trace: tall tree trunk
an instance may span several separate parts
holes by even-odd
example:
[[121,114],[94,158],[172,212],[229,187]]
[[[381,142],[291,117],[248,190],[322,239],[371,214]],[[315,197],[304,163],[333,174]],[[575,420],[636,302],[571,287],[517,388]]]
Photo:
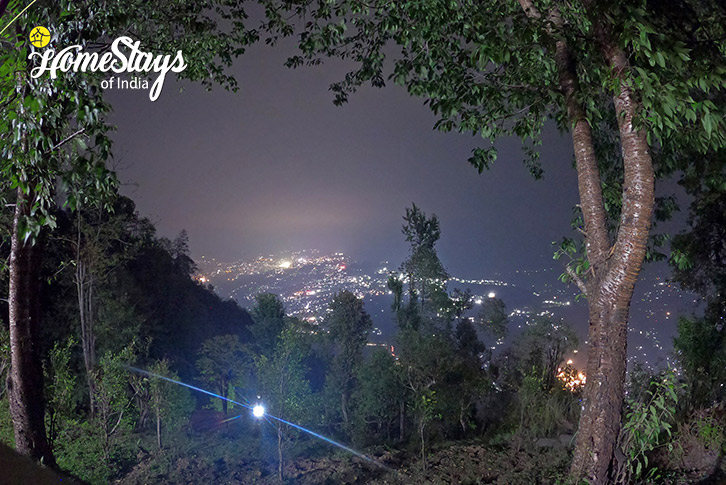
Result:
[[45,411],[43,389],[43,375],[39,352],[38,333],[39,329],[40,253],[39,243],[34,245],[24,241],[21,232],[21,220],[30,213],[33,197],[33,193],[25,194],[18,188],[11,239],[11,247],[9,269],[9,327],[11,350],[11,367],[8,378],[8,395],[17,451],[51,466],[55,463],[46,435],[44,420]]
[[425,442],[425,418],[421,416],[421,420],[419,426],[419,431],[421,446],[421,455],[422,465],[425,472],[427,469],[426,455]]
[[627,324],[634,287],[644,260],[654,207],[654,194],[655,176],[645,132],[635,127],[634,122],[640,108],[626,78],[629,67],[626,55],[611,38],[605,25],[596,23],[595,32],[603,54],[619,81],[619,86],[614,98],[624,165],[624,177],[621,215],[617,238],[606,266],[598,274],[597,284],[589,296],[591,327],[591,336],[587,368],[587,382],[584,395],[585,399],[571,472],[572,476],[586,478],[593,485],[605,484],[614,455],[616,441],[620,430],[627,358]]
[[460,401],[459,412],[459,422],[461,426],[462,430],[462,436],[466,436],[467,428],[465,419],[465,414],[468,407],[468,405],[467,405],[462,401],[461,403]]
[[405,438],[405,401],[402,399],[399,406],[399,442],[403,442]]
[[224,397],[225,399],[222,399],[222,402],[223,412],[225,416],[226,417],[228,413],[228,401],[226,400],[227,395],[227,391],[229,386],[226,380],[227,379],[223,379],[221,384],[220,387],[220,395]]
[[157,441],[158,449],[162,449],[161,434],[161,425],[160,406],[160,402],[156,402],[156,427]]
[[278,479],[282,482],[284,478],[283,471],[283,438],[281,424],[279,424],[277,429],[277,433],[278,441],[277,439],[278,453]]
[[79,235],[77,243],[76,269],[75,276],[76,287],[79,309],[79,315],[81,330],[81,339],[89,396],[89,406],[91,418],[95,413],[95,371],[96,361],[93,304],[93,278],[89,266],[84,259],[81,249],[80,222],[80,214],[79,217]]
[[[614,98],[624,165],[624,175],[621,218],[615,244],[611,247],[606,222],[599,171],[590,127],[584,110],[577,98],[578,82],[574,58],[565,41],[560,38],[556,43],[556,57],[560,87],[564,95],[569,119],[571,123],[581,208],[585,225],[585,242],[591,277],[586,282],[572,274],[574,280],[587,297],[589,309],[588,358],[586,370],[587,380],[573,461],[569,475],[577,481],[583,477],[592,485],[599,485],[608,482],[608,471],[613,460],[615,444],[620,430],[627,355],[627,320],[634,287],[643,262],[654,208],[654,172],[645,133],[632,125],[639,106],[626,78],[628,69],[627,56],[611,37],[606,22],[595,18],[593,24],[596,38],[603,56],[620,82]],[[518,0],[526,15],[532,19],[547,21],[550,33],[567,28],[556,6],[544,19],[531,0]],[[585,5],[591,17],[597,15],[592,0],[584,0]]]
[[348,433],[349,431],[349,419],[347,406],[348,400],[347,391],[343,391],[341,394],[341,410],[343,418],[343,423],[345,432]]

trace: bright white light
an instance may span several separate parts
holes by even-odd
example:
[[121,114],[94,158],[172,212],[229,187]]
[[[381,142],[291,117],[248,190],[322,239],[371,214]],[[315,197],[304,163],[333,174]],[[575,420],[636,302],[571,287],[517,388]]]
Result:
[[253,414],[256,418],[260,418],[264,416],[265,414],[265,410],[264,406],[258,404],[253,407]]
[[489,298],[494,298],[496,297],[496,293],[494,292],[489,292],[488,295]]
[[292,263],[291,261],[281,261],[278,266],[283,269],[287,269],[291,267]]

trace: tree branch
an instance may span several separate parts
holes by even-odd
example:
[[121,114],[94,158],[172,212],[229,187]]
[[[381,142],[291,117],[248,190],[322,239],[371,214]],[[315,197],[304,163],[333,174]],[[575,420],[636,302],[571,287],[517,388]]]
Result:
[[575,283],[582,293],[587,297],[588,294],[586,282],[581,278],[577,274],[568,264],[565,268],[568,275]]
[[[636,94],[627,79],[630,68],[627,54],[618,44],[605,24],[594,22],[595,34],[602,54],[612,71],[612,75],[619,83],[613,94],[614,105],[617,118],[623,162],[622,206],[620,223],[612,252],[613,256],[607,276],[607,286],[616,287],[623,281],[626,285],[626,294],[631,294],[646,253],[646,248],[655,206],[655,176],[650,149],[644,129],[635,125],[641,106]],[[594,9],[592,0],[584,2],[589,11]]]
[[49,154],[61,147],[73,139],[77,136],[85,132],[85,128],[84,128],[75,132],[64,139],[50,149],[45,153],[45,155]]
[[[559,74],[559,84],[564,96],[569,120],[571,124],[581,208],[585,225],[585,241],[587,256],[594,274],[598,275],[606,260],[610,244],[606,221],[600,176],[591,128],[587,120],[585,110],[576,95],[579,88],[575,60],[569,47],[564,39],[560,38],[556,40],[555,60]],[[560,30],[564,28],[564,22],[558,9],[554,7],[547,17],[545,29],[552,35],[554,26]],[[531,0],[518,0],[526,15],[531,19],[540,20],[542,15]]]
[[123,409],[122,411],[120,411],[118,419],[116,423],[110,431],[108,435],[109,436],[113,435],[116,431],[121,423],[124,413]]

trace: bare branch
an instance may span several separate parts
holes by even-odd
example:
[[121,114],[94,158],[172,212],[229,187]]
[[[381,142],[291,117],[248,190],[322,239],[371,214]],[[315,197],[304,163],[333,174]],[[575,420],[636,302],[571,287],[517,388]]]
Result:
[[587,286],[583,279],[576,273],[572,267],[568,263],[565,268],[568,275],[572,279],[583,294],[587,297],[588,292],[587,290]]
[[85,132],[85,128],[84,128],[77,131],[70,135],[60,142],[51,148],[46,154],[48,154],[56,150],[64,145],[73,139],[77,136]]

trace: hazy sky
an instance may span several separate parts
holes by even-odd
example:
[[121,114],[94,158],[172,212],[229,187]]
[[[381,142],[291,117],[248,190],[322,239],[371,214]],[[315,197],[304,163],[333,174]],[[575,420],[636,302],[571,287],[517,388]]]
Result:
[[499,159],[491,170],[480,175],[466,162],[472,149],[482,143],[480,137],[432,131],[435,119],[419,98],[412,98],[400,87],[361,90],[343,107],[334,107],[328,86],[346,71],[340,62],[330,61],[320,67],[291,70],[284,67],[285,49],[259,45],[238,60],[232,71],[241,85],[238,94],[217,89],[210,93],[186,82],[183,93],[169,78],[158,101],[150,102],[146,90],[109,92],[115,111],[112,120],[118,127],[115,150],[122,182],[138,184],[123,188],[137,203],[141,214],[151,217],[162,235],[172,236],[184,228],[189,232],[193,257],[204,255],[227,261],[280,251],[301,249],[342,250],[356,258],[376,262],[385,258],[399,263],[407,249],[400,230],[404,208],[412,202],[441,218],[440,256],[450,271],[465,277],[551,264],[551,242],[568,234],[572,206],[578,201],[570,138],[550,129],[545,138],[542,158],[545,180],[535,181],[524,167],[518,141],[504,139],[499,145]]

